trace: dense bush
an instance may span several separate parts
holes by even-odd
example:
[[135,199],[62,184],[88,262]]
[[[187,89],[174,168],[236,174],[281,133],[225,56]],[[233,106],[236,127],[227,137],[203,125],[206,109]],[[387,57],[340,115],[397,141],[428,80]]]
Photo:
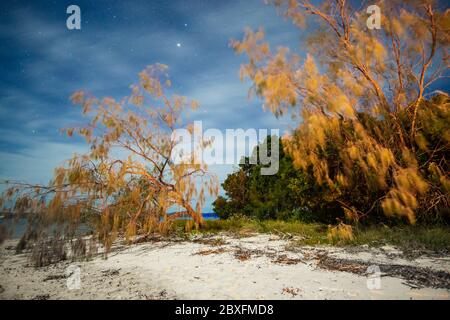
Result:
[[[337,218],[343,218],[343,212],[336,201],[328,201],[323,197],[325,190],[312,179],[308,180],[307,176],[302,171],[295,168],[291,157],[284,152],[282,140],[277,137],[268,137],[263,143],[270,146],[270,139],[277,139],[279,143],[279,171],[274,175],[261,175],[261,164],[249,165],[249,158],[245,158],[237,171],[229,175],[222,185],[225,192],[225,197],[219,196],[213,204],[214,211],[223,219],[237,214],[259,219],[293,219],[307,222],[314,221],[335,222]],[[253,150],[253,154],[258,154],[260,145]]]

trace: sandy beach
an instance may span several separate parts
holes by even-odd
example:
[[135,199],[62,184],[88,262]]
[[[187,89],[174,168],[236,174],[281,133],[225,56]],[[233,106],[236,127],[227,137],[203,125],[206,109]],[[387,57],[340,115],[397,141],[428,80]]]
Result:
[[[220,234],[212,236],[199,236],[186,240],[156,241],[127,246],[116,245],[106,260],[101,255],[88,261],[77,262],[65,261],[47,267],[37,268],[30,266],[26,254],[15,254],[15,241],[9,240],[2,245],[0,250],[0,299],[7,299],[450,299],[450,256],[423,255],[413,258],[406,257],[396,248],[388,246],[377,248],[362,247],[292,246],[292,240],[275,235],[261,234],[238,238],[228,235]],[[381,272],[380,277],[375,277],[372,270],[377,265]],[[73,269],[78,272],[79,280],[74,286]]]

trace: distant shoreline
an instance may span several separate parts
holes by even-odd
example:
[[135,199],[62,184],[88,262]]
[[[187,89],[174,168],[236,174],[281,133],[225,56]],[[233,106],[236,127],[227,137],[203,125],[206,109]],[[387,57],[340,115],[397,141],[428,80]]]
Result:
[[[6,216],[2,214],[0,217],[0,225],[3,224],[8,224],[13,223],[15,224],[13,230],[12,234],[11,239],[19,239],[24,233],[26,229],[27,223],[26,215],[16,220],[14,220],[13,214],[9,213],[8,214],[10,215]],[[213,212],[207,212],[209,213],[204,213],[202,214],[204,219],[207,220],[220,220],[219,216]],[[193,218],[189,217],[181,217],[176,219],[177,220],[190,220]]]

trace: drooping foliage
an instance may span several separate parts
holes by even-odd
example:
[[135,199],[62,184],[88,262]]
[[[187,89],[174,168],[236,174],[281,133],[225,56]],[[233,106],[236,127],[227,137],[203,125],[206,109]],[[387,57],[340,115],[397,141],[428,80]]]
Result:
[[[139,74],[140,83],[132,86],[131,95],[120,100],[109,97],[98,99],[82,91],[74,93],[71,101],[81,106],[83,114],[87,119],[86,126],[63,130],[70,136],[77,134],[83,137],[90,146],[90,151],[85,154],[75,155],[64,166],[56,168],[54,177],[48,185],[36,185],[14,182],[8,182],[12,185],[3,195],[4,204],[12,203],[17,218],[24,212],[29,220],[29,233],[33,233],[37,239],[48,236],[50,228],[54,235],[69,237],[74,234],[81,224],[87,224],[94,234],[108,249],[119,234],[131,239],[137,235],[146,236],[167,231],[173,220],[184,215],[191,218],[198,227],[203,221],[201,210],[207,193],[214,194],[218,191],[215,176],[208,173],[206,165],[194,157],[197,153],[177,155],[177,147],[182,142],[174,132],[182,127],[192,133],[193,127],[184,121],[191,109],[197,109],[197,102],[189,100],[185,97],[166,93],[171,85],[167,72],[167,66],[158,64],[150,66]],[[208,141],[199,141],[193,146],[198,151],[207,146]]]
[[[299,121],[297,128],[282,139],[285,150],[292,158],[294,165],[324,188],[324,199],[340,204],[349,219],[355,221],[379,212],[415,223],[418,218],[426,220],[448,215],[449,199],[450,110],[448,94],[441,90],[433,96],[431,88],[448,75],[450,10],[442,12],[434,1],[423,0],[401,1],[374,1],[381,11],[381,29],[369,29],[366,24],[368,17],[365,6],[355,7],[347,0],[325,1],[320,4],[299,0],[271,1],[296,27],[308,29],[310,37],[300,48],[305,53],[304,57],[283,47],[273,51],[264,39],[264,31],[247,30],[242,41],[231,40],[231,45],[238,54],[245,53],[250,61],[241,67],[241,76],[254,82],[251,91],[264,99],[264,107],[269,109],[278,117],[290,114]],[[311,18],[315,23],[309,24]]]

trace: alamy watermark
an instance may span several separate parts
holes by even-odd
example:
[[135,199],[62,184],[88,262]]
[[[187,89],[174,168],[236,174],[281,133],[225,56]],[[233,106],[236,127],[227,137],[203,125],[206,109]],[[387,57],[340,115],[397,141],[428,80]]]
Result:
[[[69,30],[81,30],[81,10],[79,6],[74,4],[67,6],[66,13],[71,15],[66,19],[66,25]],[[375,5],[371,5],[367,7],[366,13],[370,15],[366,21],[367,28],[371,30],[376,29],[381,29],[381,11],[379,6]],[[179,42],[176,46],[180,46]]]
[[67,7],[66,12],[66,13],[71,15],[66,19],[66,25],[69,30],[80,30],[81,28],[81,10],[79,6],[77,5],[71,5]]
[[367,8],[366,12],[370,15],[366,21],[366,26],[367,24],[368,29],[372,30],[375,29],[381,29],[381,11],[379,6],[375,5],[371,5]]
[[367,268],[366,272],[367,276],[367,288],[370,290],[377,290],[381,289],[381,271],[379,266],[377,265],[372,265]]
[[[202,121],[195,121],[192,131],[184,128],[175,130],[173,139],[177,142],[172,159],[175,163],[189,163],[213,165],[218,164],[235,164],[242,163],[246,156],[249,164],[261,164],[261,175],[273,175],[277,173],[279,168],[279,130],[277,129],[258,129],[226,129],[225,132],[215,128],[211,128],[204,131]],[[209,142],[207,147],[203,148],[197,147],[207,141]],[[256,151],[255,146],[259,146]]]
[[66,270],[65,274],[67,278],[66,279],[66,285],[69,290],[77,290],[81,288],[81,268],[77,265],[70,265]]

